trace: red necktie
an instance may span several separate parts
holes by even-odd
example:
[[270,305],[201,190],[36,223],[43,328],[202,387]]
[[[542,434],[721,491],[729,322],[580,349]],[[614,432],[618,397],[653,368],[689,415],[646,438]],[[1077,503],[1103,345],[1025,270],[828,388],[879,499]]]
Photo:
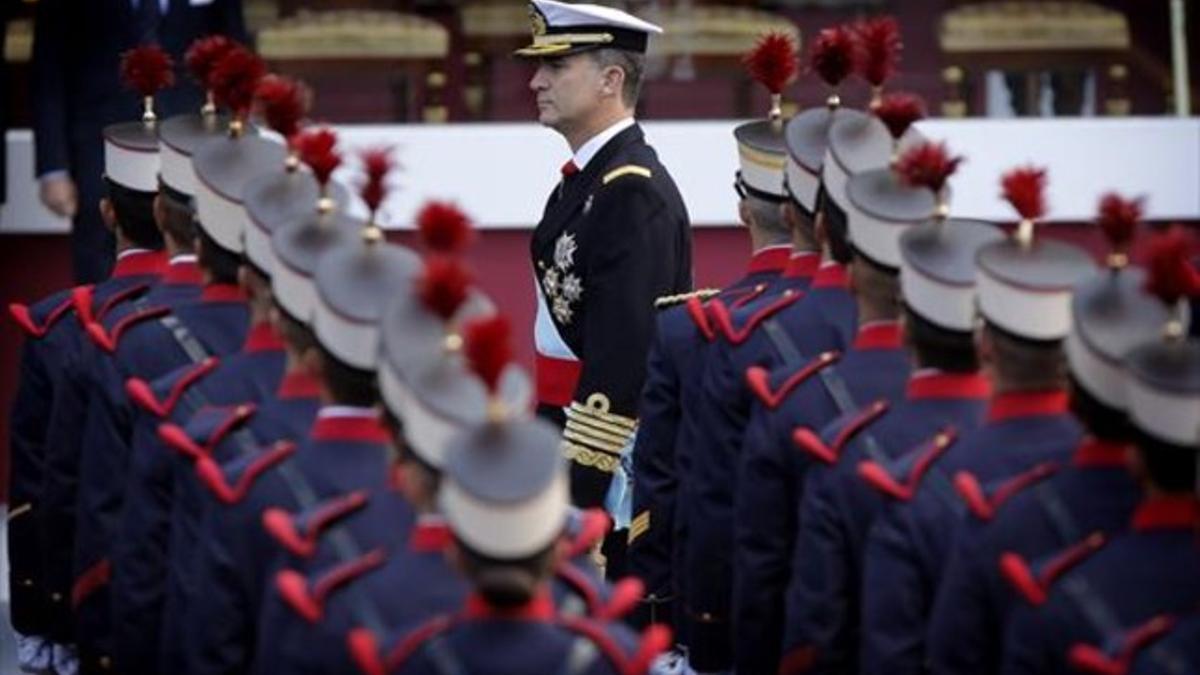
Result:
[[572,159],[567,161],[561,168],[561,173],[564,178],[569,178],[578,173],[579,172],[579,168]]

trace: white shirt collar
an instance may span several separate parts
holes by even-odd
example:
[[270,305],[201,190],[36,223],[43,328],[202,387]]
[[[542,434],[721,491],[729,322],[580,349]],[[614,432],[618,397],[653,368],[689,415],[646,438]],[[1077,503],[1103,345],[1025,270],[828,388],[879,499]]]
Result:
[[573,163],[582,171],[590,161],[604,146],[607,142],[626,129],[632,126],[635,122],[634,117],[626,117],[596,135],[580,146],[573,156]]
[[378,412],[376,408],[372,407],[364,407],[341,405],[328,405],[320,408],[317,413],[317,418],[368,418],[373,419],[378,417]]
[[141,254],[150,252],[150,250],[145,248],[132,247],[122,251],[117,254],[116,259],[120,260],[133,255]]
[[170,259],[168,263],[169,265],[173,265],[185,263],[192,263],[197,262],[198,258],[197,254],[178,254]]

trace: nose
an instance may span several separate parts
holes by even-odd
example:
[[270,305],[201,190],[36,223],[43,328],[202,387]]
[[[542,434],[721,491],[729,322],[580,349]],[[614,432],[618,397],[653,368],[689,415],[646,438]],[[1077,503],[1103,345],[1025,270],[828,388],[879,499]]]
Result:
[[548,84],[544,66],[539,66],[536,70],[529,83],[529,88],[535,92],[541,91],[546,89]]

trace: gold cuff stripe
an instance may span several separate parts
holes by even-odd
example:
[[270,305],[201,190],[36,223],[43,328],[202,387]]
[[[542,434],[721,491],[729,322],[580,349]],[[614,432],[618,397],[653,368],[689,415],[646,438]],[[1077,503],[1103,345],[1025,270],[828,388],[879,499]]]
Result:
[[619,463],[619,457],[611,454],[596,451],[568,442],[564,442],[563,449],[565,458],[578,464],[596,469],[606,473],[615,473]]
[[631,432],[636,429],[637,423],[637,419],[603,411],[591,406],[585,405],[573,400],[568,411],[568,417],[575,415],[582,415],[608,423],[627,428]]
[[32,503],[28,502],[16,507],[8,513],[7,518],[8,521],[12,521],[18,517],[32,511],[33,507]]
[[632,544],[635,540],[650,530],[650,511],[647,510],[638,515],[631,523],[629,530],[628,543]]
[[579,415],[567,415],[567,427],[572,428],[581,433],[592,434],[615,443],[624,444],[634,432],[628,428],[600,420]]
[[609,172],[602,178],[602,183],[606,185],[616,179],[626,175],[637,175],[646,178],[651,178],[652,174],[651,169],[636,165],[625,165]]
[[607,453],[619,456],[624,448],[623,444],[608,442],[591,435],[580,433],[571,429],[566,429],[563,434],[564,438],[571,441],[582,444]]

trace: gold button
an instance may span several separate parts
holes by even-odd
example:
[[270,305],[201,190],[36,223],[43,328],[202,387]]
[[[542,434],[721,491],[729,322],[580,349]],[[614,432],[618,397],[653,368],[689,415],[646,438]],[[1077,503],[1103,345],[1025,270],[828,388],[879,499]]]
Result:
[[27,579],[22,579],[20,583],[24,587],[31,587],[35,584],[34,583],[32,579],[25,578]]
[[63,598],[61,594],[56,592],[52,593],[50,597],[53,602],[61,602]]
[[107,656],[101,656],[99,659],[99,665],[101,669],[106,670],[111,670],[111,658]]

